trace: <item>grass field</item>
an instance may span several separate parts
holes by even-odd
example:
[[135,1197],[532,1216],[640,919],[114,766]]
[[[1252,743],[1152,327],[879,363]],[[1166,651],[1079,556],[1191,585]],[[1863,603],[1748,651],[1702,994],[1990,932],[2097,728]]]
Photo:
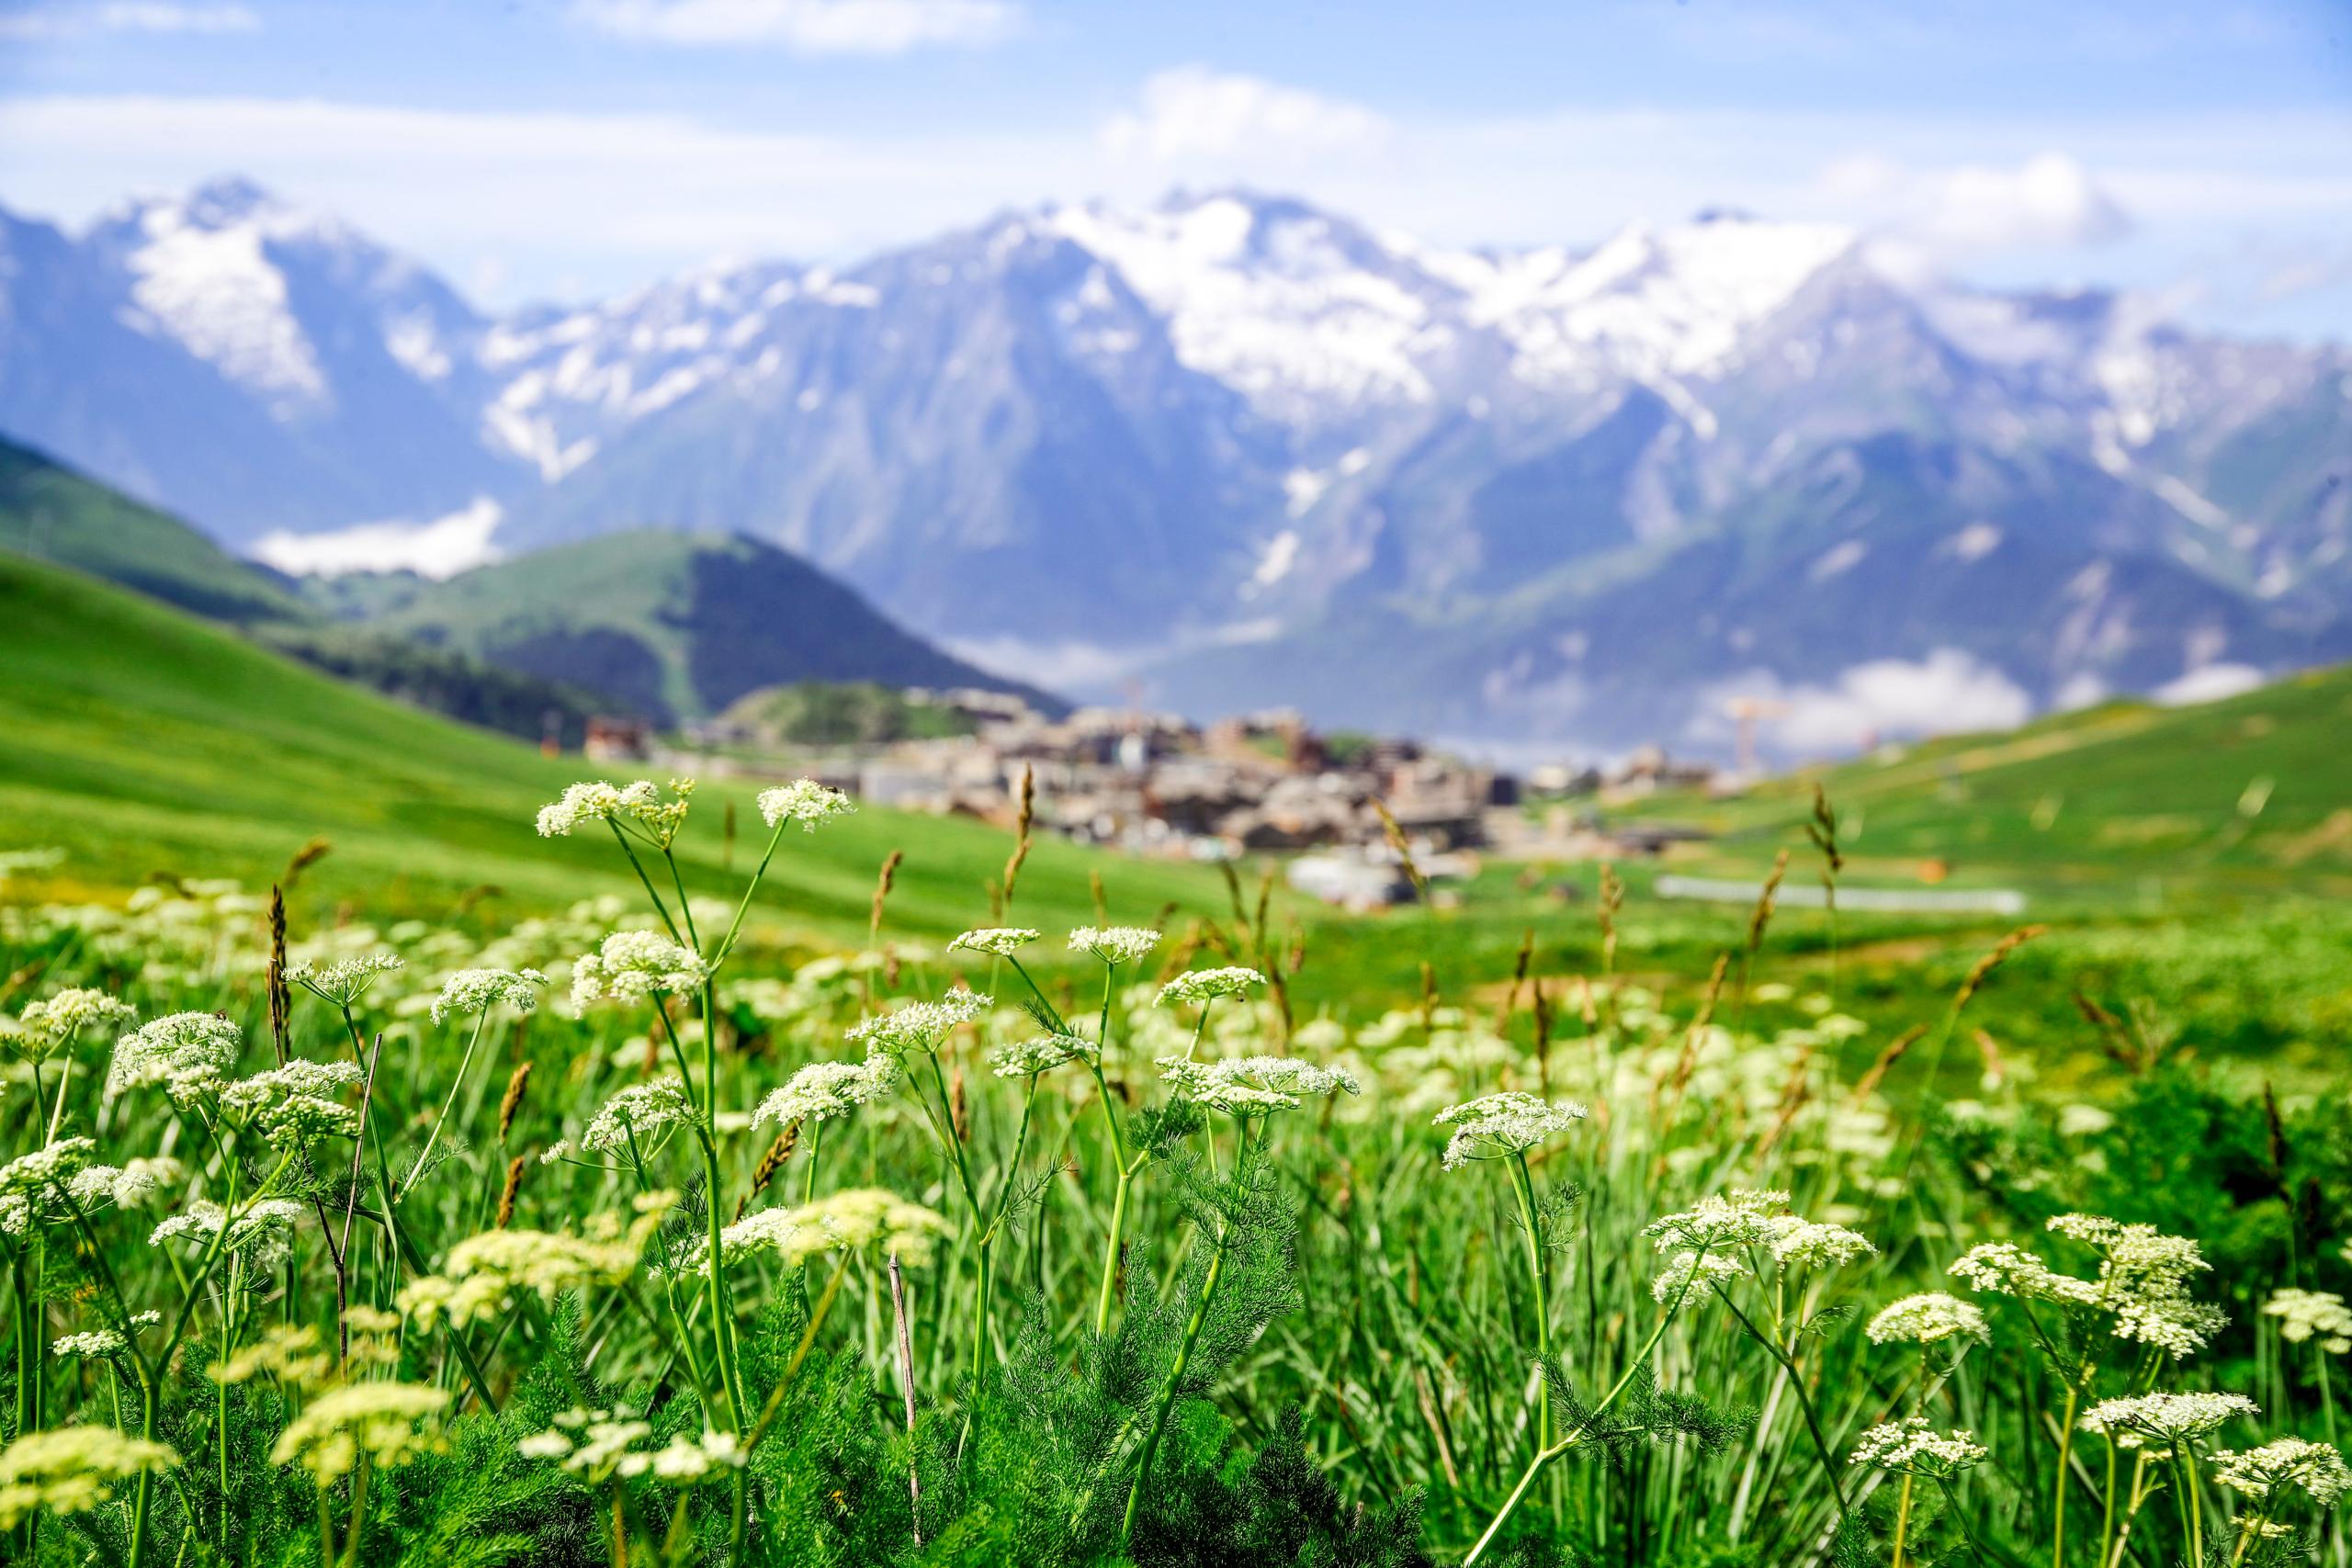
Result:
[[[1662,869],[1819,882],[1804,778],[1731,802],[1647,802],[1723,836],[1623,875],[1621,905],[1592,866],[1485,866],[1459,906],[1351,918],[1259,895],[1260,878],[1035,845],[1001,922],[986,890],[1014,847],[1006,829],[773,796],[775,858],[754,787],[713,781],[688,803],[592,797],[541,834],[533,820],[582,769],[334,683],[218,628],[63,570],[0,557],[0,849],[62,849],[0,888],[0,1258],[8,1269],[0,1557],[50,1568],[883,1564],[1609,1568],[2317,1568],[2345,1552],[2340,1338],[2352,1341],[2352,1111],[2337,1057],[2352,1019],[2342,846],[2341,674],[2188,711],[2107,710],[1829,772],[1843,886],[1917,885],[1930,856],[1957,882],[2023,886],[2049,925],[1662,901]],[[318,836],[276,937],[261,892]],[[876,953],[865,952],[877,867],[903,850]],[[752,941],[722,934],[741,895]]]

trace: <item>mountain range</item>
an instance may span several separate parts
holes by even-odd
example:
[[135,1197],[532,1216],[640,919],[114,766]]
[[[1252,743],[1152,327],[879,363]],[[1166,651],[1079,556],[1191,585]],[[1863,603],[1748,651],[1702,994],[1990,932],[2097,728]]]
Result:
[[1626,229],[1591,250],[1442,251],[1287,199],[1234,191],[1177,196],[1144,211],[1068,205],[1016,213],[838,270],[775,262],[708,270],[590,306],[482,313],[426,269],[346,226],[232,180],[117,209],[79,234],[0,215],[0,428],[285,567],[437,553],[437,569],[532,551],[641,527],[747,535],[785,547],[965,656],[1065,693],[1129,692],[1198,713],[1293,703],[1320,720],[1488,741],[1725,747],[1733,699],[1775,703],[1766,738],[1793,750],[1847,748],[1902,728],[2004,724],[2118,691],[2203,694],[2352,651],[2352,354],[2342,345],[2230,341],[2170,326],[2127,295],[1990,293],[1914,276],[1848,229],[1725,213]]

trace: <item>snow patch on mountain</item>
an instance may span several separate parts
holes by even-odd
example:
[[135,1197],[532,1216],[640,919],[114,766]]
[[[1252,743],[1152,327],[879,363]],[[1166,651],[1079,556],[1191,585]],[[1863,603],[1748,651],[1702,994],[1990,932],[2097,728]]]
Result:
[[1057,208],[1040,216],[1040,224],[1111,265],[1132,291],[1166,319],[1179,361],[1236,389],[1275,417],[1315,418],[1336,405],[1430,401],[1436,391],[1419,356],[1442,345],[1450,330],[1421,294],[1372,266],[1332,220],[1299,209],[1263,208],[1229,195],[1125,214],[1098,206]]
[[214,229],[193,221],[185,205],[151,203],[136,215],[144,242],[126,256],[134,302],[146,320],[232,379],[265,396],[282,415],[326,398],[329,392],[312,345],[289,310],[287,279],[265,253],[265,231],[255,222]]

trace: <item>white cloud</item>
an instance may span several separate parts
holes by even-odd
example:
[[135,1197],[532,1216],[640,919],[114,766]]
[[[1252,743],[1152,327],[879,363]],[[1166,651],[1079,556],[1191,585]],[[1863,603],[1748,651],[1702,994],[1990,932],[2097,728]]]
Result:
[[2193,705],[2235,696],[2264,684],[2267,678],[2257,667],[2236,662],[2215,662],[2198,668],[2156,689],[2151,695],[2157,704],[2171,706]]
[[1115,157],[1170,162],[1194,156],[1223,157],[1354,152],[1378,144],[1390,129],[1384,118],[1360,106],[1250,76],[1189,66],[1157,73],[1145,83],[1137,109],[1113,118],[1102,130],[1103,147]]
[[[399,243],[451,277],[494,254],[508,270],[492,303],[635,288],[721,253],[842,262],[1015,208],[1060,198],[1148,203],[1174,182],[1245,184],[1295,194],[1363,221],[1443,246],[1598,243],[1633,218],[1669,220],[1725,201],[1773,217],[1892,222],[1902,214],[1827,187],[1814,174],[1868,146],[1899,171],[1951,171],[1950,149],[1964,145],[1984,168],[2018,170],[2053,146],[2077,161],[2143,226],[2106,255],[2119,283],[2145,287],[2212,243],[2219,224],[2284,245],[2336,243],[2352,176],[2313,150],[2342,144],[2352,117],[2308,112],[2116,120],[2087,127],[1804,112],[1577,109],[1534,114],[1384,118],[1369,108],[1267,83],[1233,92],[1196,71],[1138,92],[1113,136],[1099,114],[1041,100],[1032,117],[984,130],[931,125],[855,134],[618,110],[440,109],[312,99],[118,94],[0,97],[0,202],[78,223],[126,189],[183,188],[225,171],[238,171]],[[2230,321],[2245,294],[2222,294],[2200,310]],[[2323,315],[2324,293],[2296,308],[2307,322]],[[1231,112],[1202,118],[1221,95]]]
[[430,579],[441,580],[499,558],[491,541],[503,513],[497,502],[484,496],[461,510],[424,524],[400,520],[362,524],[332,532],[300,534],[279,531],[265,536],[252,548],[254,558],[282,571],[299,575],[337,576],[349,573],[412,570]]
[[32,8],[0,17],[0,38],[26,40],[53,41],[91,34],[217,35],[252,33],[261,30],[260,17],[244,5],[187,5],[157,0],[111,0],[106,4],[78,8],[60,6]]
[[1724,682],[1702,701],[1694,734],[1702,739],[1719,738],[1713,715],[1734,697],[1775,697],[1789,709],[1760,737],[1772,750],[1803,752],[1849,752],[1890,738],[2014,728],[2030,716],[2034,706],[2029,694],[1997,670],[1959,649],[1938,649],[1920,660],[1877,660],[1848,667],[1829,684],[1784,685],[1768,671]]
[[620,37],[688,47],[770,43],[807,55],[896,55],[929,45],[985,45],[1000,40],[1017,28],[1021,13],[1009,0],[578,0],[574,12],[590,26]]
[[2067,249],[2109,243],[2132,231],[2132,220],[2104,183],[2073,155],[2044,151],[2012,165],[1971,164],[1921,169],[1875,152],[1838,158],[1823,170],[1815,185],[1821,199],[1876,230],[1880,260],[1895,270],[1914,270],[2021,250]]

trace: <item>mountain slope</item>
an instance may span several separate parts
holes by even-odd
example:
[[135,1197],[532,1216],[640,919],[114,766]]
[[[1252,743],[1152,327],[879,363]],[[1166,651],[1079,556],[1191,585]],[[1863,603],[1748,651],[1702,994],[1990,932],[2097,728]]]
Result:
[[[446,910],[469,888],[510,910],[552,910],[601,892],[635,896],[636,884],[594,840],[541,840],[530,829],[534,810],[580,774],[582,766],[344,685],[168,607],[51,565],[0,555],[0,801],[13,844],[66,849],[56,892],[70,897],[130,887],[155,873],[237,876],[265,886],[312,835],[324,835],[333,849],[301,881],[297,919],[326,918],[342,899],[364,895],[373,911]],[[767,920],[862,941],[876,867],[895,848],[906,855],[888,907],[889,931],[943,936],[967,924],[974,889],[1003,863],[1005,833],[976,824],[867,808],[809,838],[793,833],[771,868],[761,905]],[[1022,874],[1021,907],[1043,925],[1092,919],[1088,870],[1100,865],[1121,908],[1139,918],[1169,899],[1204,912],[1224,908],[1223,884],[1196,867],[1117,863],[1051,840],[1041,842]],[[718,779],[699,793],[684,851],[689,888],[714,896],[741,887],[722,872],[715,816],[726,803],[752,824],[752,786]]]
[[1841,843],[1861,879],[1904,877],[1926,860],[1945,863],[1963,881],[2024,882],[2054,890],[2103,886],[2110,896],[2137,878],[2191,881],[2200,886],[2340,897],[2352,892],[2352,779],[2342,767],[2343,736],[2352,732],[2352,665],[2304,673],[2225,700],[2170,708],[2124,701],[2042,719],[2012,731],[1956,736],[1767,783],[1724,801],[1661,797],[1640,807],[1645,814],[1702,823],[1724,835],[1708,852],[1748,862],[1798,838],[1818,782],[1841,817]]
[[303,620],[311,614],[295,590],[275,575],[229,555],[209,539],[171,516],[137,503],[17,444],[0,440],[0,548],[75,568],[216,620],[242,625],[265,620]]
[[[1846,709],[1877,667],[1939,661],[2011,705],[2277,671],[2340,653],[2352,602],[2352,353],[2340,346],[2235,343],[2172,328],[2131,299],[1969,290],[1882,268],[1867,234],[1731,213],[1628,226],[1592,249],[1442,252],[1284,198],[1238,191],[1178,196],[1146,210],[1061,206],[1012,214],[836,271],[771,261],[700,272],[605,302],[490,318],[376,242],[233,181],[125,209],[78,238],[14,220],[0,228],[0,424],[231,539],[464,514],[480,522],[435,539],[510,553],[642,525],[746,534],[786,547],[910,626],[1058,688],[1084,668],[1105,688],[1142,671],[1163,699],[1204,711],[1301,700],[1321,720],[1443,726],[1460,737],[1718,747],[1721,694],[1826,693]],[[2031,555],[2040,572],[2099,585],[2097,637],[2053,637],[2049,589],[1985,596]],[[1933,700],[1877,705],[1848,730],[1941,723]],[[1689,593],[1724,584],[1742,595],[1702,625]],[[1384,683],[1349,678],[1368,648],[1382,653]],[[682,714],[700,700],[664,677],[662,699]]]
[[416,581],[406,599],[378,611],[368,625],[430,646],[456,650],[498,667],[588,688],[665,724],[714,714],[753,689],[803,681],[863,681],[893,685],[973,686],[1018,691],[1051,710],[1057,702],[949,656],[884,617],[850,590],[784,550],[741,536],[639,530],[558,547],[435,582]]

